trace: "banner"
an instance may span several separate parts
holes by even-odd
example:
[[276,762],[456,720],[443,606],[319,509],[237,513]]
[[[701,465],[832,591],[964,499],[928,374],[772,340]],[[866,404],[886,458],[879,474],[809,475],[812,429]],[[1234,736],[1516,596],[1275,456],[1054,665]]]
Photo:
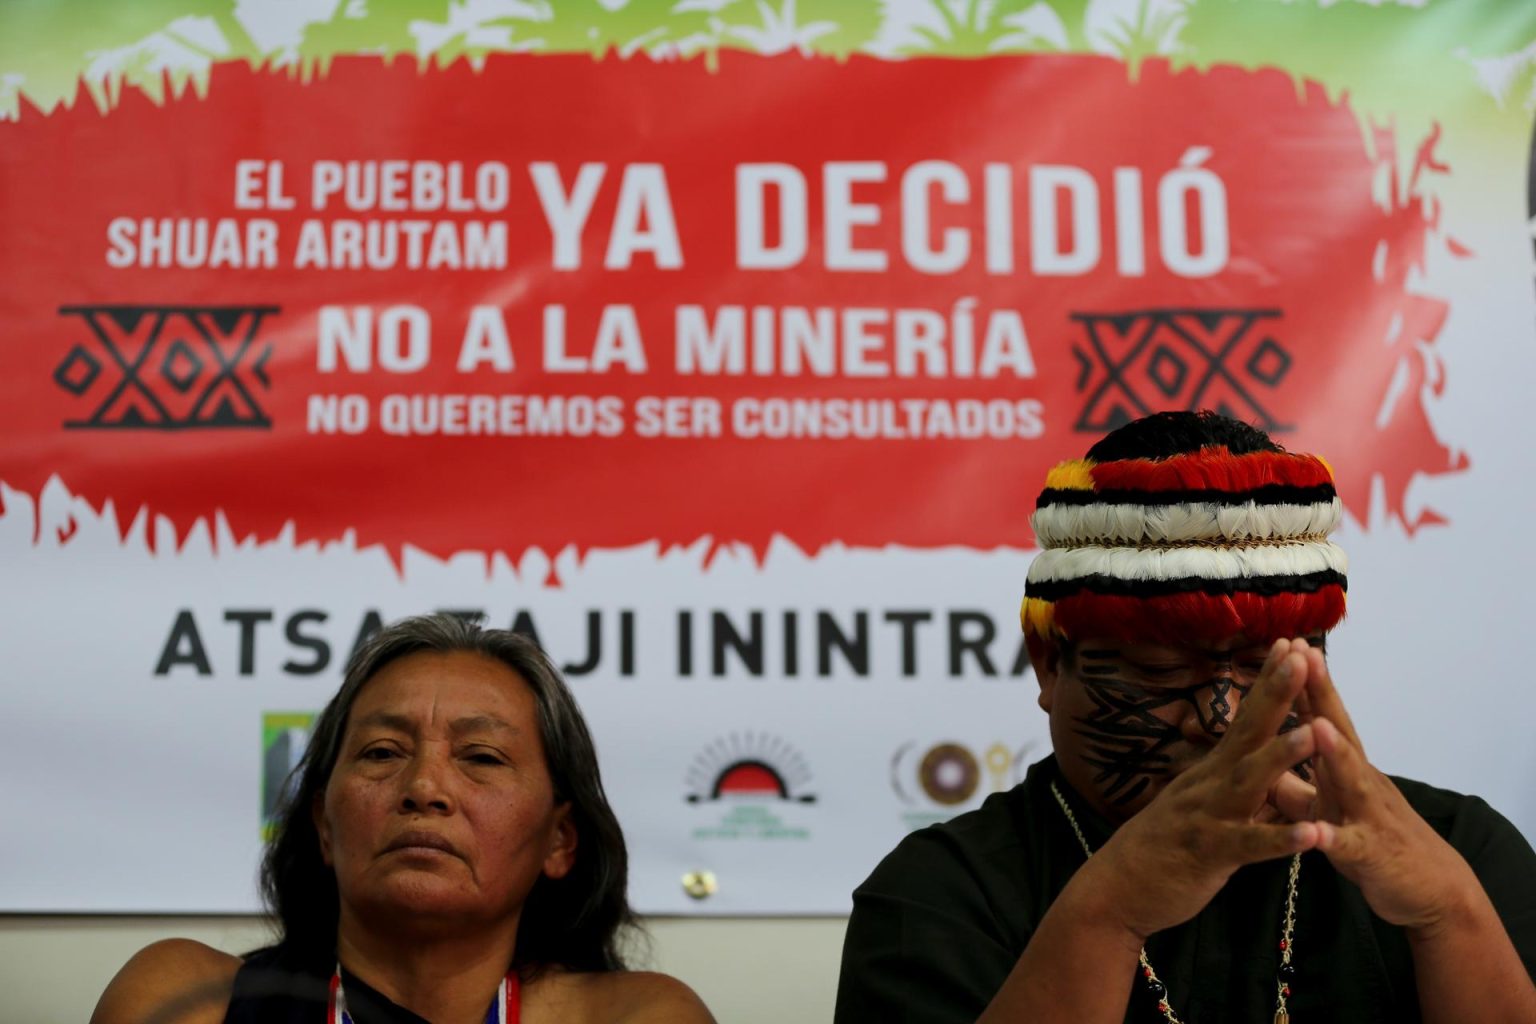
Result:
[[[1518,715],[1487,715],[1480,692],[1518,661],[1534,555],[1518,539],[1530,481],[1529,429],[1511,428],[1535,361],[1528,165],[1536,97],[1536,15],[1496,6],[1201,3],[1184,4],[882,5],[720,5],[711,20],[637,3],[575,17],[562,5],[452,5],[402,25],[385,12],[179,9],[74,68],[67,89],[41,58],[2,48],[13,116],[0,126],[0,503],[0,556],[7,585],[3,699],[21,733],[0,755],[37,827],[0,856],[0,908],[17,911],[234,911],[254,908],[253,869],[285,779],[352,649],[386,621],[425,610],[458,610],[534,634],[560,663],[588,714],[634,857],[632,898],[644,913],[831,913],[904,831],[972,808],[1050,750],[1015,616],[1033,543],[1027,520],[1047,468],[1125,421],[1161,408],[1216,408],[1330,460],[1350,519],[1351,618],[1330,643],[1337,675],[1380,767],[1484,795],[1532,835],[1536,794]],[[87,34],[88,3],[4,15],[8,37]],[[1418,60],[1422,81],[1404,88],[1390,69]]]

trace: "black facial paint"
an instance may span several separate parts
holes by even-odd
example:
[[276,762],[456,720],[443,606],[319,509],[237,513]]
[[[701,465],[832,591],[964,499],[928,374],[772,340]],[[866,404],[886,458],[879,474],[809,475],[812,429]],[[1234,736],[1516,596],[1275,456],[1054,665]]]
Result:
[[1128,679],[1117,652],[1097,649],[1079,650],[1078,674],[1094,709],[1078,718],[1078,732],[1088,744],[1083,759],[1096,770],[1094,781],[1106,798],[1118,806],[1131,802],[1146,790],[1154,778],[1168,776],[1172,765],[1166,750],[1183,737],[1178,724],[1162,720],[1156,712],[1170,705],[1185,704],[1192,706],[1204,731],[1217,738],[1230,726],[1234,713],[1230,694],[1246,695],[1253,685],[1235,679],[1232,660],[1219,658],[1213,661],[1213,675],[1202,682],[1187,686],[1149,687]]

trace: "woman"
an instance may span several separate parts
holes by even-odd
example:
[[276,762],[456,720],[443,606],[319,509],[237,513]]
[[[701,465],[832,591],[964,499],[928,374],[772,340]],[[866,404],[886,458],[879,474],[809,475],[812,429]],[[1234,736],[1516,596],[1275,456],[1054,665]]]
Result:
[[709,1022],[712,1018],[693,992],[670,976],[624,971],[617,940],[633,923],[625,895],[627,860],[622,834],[603,793],[591,738],[567,687],[535,643],[507,631],[485,629],[452,615],[407,619],[380,632],[353,656],[340,691],[321,714],[262,868],[262,889],[281,933],[277,944],[240,959],[188,940],[169,940],[146,947],[119,972],[99,1001],[92,1024],[420,1024],[590,1022]]

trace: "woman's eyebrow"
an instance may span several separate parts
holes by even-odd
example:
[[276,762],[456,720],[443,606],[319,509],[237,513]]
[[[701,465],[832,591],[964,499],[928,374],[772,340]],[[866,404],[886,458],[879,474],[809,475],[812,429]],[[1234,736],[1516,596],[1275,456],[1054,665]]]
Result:
[[383,711],[376,711],[360,717],[355,723],[357,727],[380,727],[393,731],[404,733],[411,733],[414,729],[414,722],[410,717],[393,712]]
[[450,723],[450,731],[456,735],[479,732],[503,732],[516,735],[521,729],[493,715],[480,714],[457,718]]

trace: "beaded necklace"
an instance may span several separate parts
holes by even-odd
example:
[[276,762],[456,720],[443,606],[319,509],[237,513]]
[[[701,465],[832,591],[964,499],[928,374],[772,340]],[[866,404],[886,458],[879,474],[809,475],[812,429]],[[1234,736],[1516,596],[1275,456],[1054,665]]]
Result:
[[[1289,982],[1294,976],[1292,940],[1295,920],[1295,904],[1301,859],[1300,853],[1293,855],[1289,868],[1284,916],[1279,944],[1281,960],[1277,973],[1277,991],[1274,1024],[1289,1024],[1287,1001],[1291,993]],[[1172,1009],[1165,986],[1160,980],[1150,962],[1143,945],[1138,956],[1142,977],[1148,991],[1157,1001],[1157,1007],[1169,1024],[1184,1024]],[[1051,780],[1050,789],[1084,852],[1085,858],[1092,856],[1093,851],[1056,782]]]

